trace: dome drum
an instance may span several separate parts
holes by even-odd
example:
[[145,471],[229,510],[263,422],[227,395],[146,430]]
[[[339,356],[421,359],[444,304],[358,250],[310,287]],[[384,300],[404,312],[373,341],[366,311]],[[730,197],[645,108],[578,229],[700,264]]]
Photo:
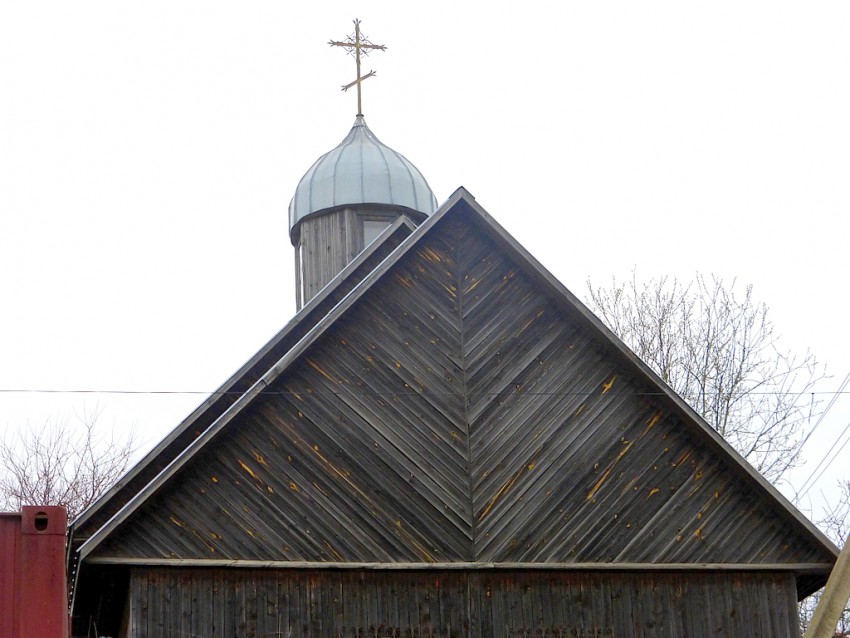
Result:
[[367,126],[362,115],[358,115],[350,132],[338,146],[318,159],[300,181],[289,207],[290,239],[296,251],[296,295],[298,309],[303,306],[350,262],[393,221],[403,215],[418,225],[437,210],[436,198],[421,173],[403,156],[380,142]]
[[[418,225],[429,216],[415,209],[395,205],[374,203],[372,204],[345,204],[320,210],[309,214],[301,218],[295,226],[291,227],[290,237],[293,246],[299,246],[302,225],[309,221],[325,215],[329,215],[346,210],[356,213],[357,218],[365,222],[376,220],[386,220],[387,224],[391,223],[400,214],[404,214]],[[366,241],[364,247],[370,242]]]

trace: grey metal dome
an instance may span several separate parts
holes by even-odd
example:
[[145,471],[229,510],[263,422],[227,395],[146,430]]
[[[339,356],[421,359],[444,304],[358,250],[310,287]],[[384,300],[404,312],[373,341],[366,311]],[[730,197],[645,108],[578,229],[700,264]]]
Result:
[[368,127],[362,115],[358,115],[350,132],[338,146],[318,159],[301,179],[289,206],[290,233],[299,222],[309,215],[327,209],[354,204],[379,204],[405,207],[429,215],[435,211],[437,206],[436,198],[422,175],[415,166],[399,153],[382,144]]

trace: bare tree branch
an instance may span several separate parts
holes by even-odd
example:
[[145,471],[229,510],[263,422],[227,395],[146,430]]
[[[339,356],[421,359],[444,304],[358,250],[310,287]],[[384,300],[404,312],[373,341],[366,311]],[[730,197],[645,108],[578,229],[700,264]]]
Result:
[[640,283],[634,270],[629,281],[622,283],[614,279],[609,287],[595,287],[588,281],[588,304],[621,339],[759,471],[769,480],[777,483],[785,471],[799,462],[803,430],[818,410],[812,392],[816,383],[825,377],[823,368],[809,351],[800,356],[782,350],[766,305],[753,300],[751,287],[747,286],[740,298],[734,294],[735,282],[728,284],[721,279],[698,274],[693,282],[684,284],[674,278],[664,277]]
[[114,430],[105,436],[97,429],[97,414],[78,417],[73,421],[69,418],[46,422],[40,429],[19,428],[13,433],[5,433],[0,442],[0,510],[17,510],[23,505],[60,505],[67,508],[69,520],[73,519],[112,485],[125,472],[138,444],[132,432],[125,439],[117,439]]

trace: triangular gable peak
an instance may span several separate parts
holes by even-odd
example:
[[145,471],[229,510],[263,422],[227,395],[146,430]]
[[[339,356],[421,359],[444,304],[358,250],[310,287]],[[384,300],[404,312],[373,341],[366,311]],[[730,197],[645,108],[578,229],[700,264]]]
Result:
[[382,564],[544,566],[553,568],[663,566],[697,569],[715,565],[825,572],[835,558],[835,548],[593,316],[494,222],[462,189],[328,313],[167,468],[82,547],[89,563],[271,564],[301,566]]

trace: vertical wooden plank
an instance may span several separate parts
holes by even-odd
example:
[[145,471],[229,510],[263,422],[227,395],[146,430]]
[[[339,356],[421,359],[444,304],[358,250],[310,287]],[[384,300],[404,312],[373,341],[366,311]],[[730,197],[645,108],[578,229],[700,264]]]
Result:
[[480,618],[481,612],[481,585],[479,572],[470,572],[460,575],[464,577],[465,582],[459,583],[464,587],[465,599],[464,611],[463,609],[464,634],[472,638],[479,638],[481,634],[480,630],[481,626]]
[[148,636],[155,636],[162,633],[161,617],[162,603],[162,593],[159,584],[159,577],[158,573],[154,571],[148,577],[149,604],[148,607]]
[[385,630],[389,623],[387,616],[387,593],[385,585],[384,574],[380,574],[378,578],[371,578],[374,586],[375,604],[375,616],[373,617],[374,623],[378,629],[378,635],[384,634]]
[[254,636],[262,636],[266,634],[268,622],[270,596],[274,594],[275,588],[275,584],[271,576],[273,572],[265,570],[256,570],[254,573],[255,595],[255,600],[254,604],[255,612],[253,620],[254,632]]
[[448,573],[451,582],[450,609],[451,618],[452,618],[450,635],[454,638],[463,638],[466,634],[468,627],[466,620],[468,607],[467,592],[467,574],[463,572],[457,571]]
[[590,594],[589,607],[590,611],[588,629],[591,636],[597,635],[604,624],[605,613],[607,607],[605,598],[606,592],[603,580],[598,574],[589,574],[589,588]]
[[411,638],[416,621],[413,611],[415,602],[411,597],[411,591],[416,589],[417,582],[420,573],[416,572],[412,573],[407,573],[404,578],[398,580],[398,588],[397,593],[398,597],[399,623],[405,630],[402,635],[405,638]]
[[140,570],[143,574],[143,579],[140,584],[141,590],[144,597],[144,603],[141,632],[140,637],[145,638],[151,635],[152,627],[152,615],[154,612],[155,589],[151,581],[151,575],[149,571],[144,571]]
[[[621,632],[622,635],[628,635],[628,622],[630,605],[630,601],[625,587],[621,578],[617,578],[612,583],[609,592],[610,597],[609,604],[611,609],[610,614],[610,627],[622,627]],[[602,634],[606,638],[610,638],[610,631]]]
[[545,579],[542,587],[539,587],[537,592],[540,597],[540,607],[542,611],[541,623],[549,633],[548,635],[558,635],[553,633],[555,628],[560,624],[558,620],[556,599],[558,584],[557,574],[553,572],[541,574]]
[[213,572],[214,584],[210,601],[210,606],[206,612],[207,616],[216,618],[215,634],[217,637],[224,638],[227,636],[227,631],[228,605],[227,600],[229,596],[229,588],[225,570],[216,570]]
[[653,638],[657,636],[656,625],[656,621],[654,614],[651,586],[651,580],[640,574],[636,581],[636,598],[638,605],[638,612],[637,617],[641,624],[641,634],[647,638]]
[[398,587],[403,579],[394,576],[385,580],[385,586],[387,590],[387,618],[390,626],[395,629],[396,636],[399,636],[402,629],[402,625],[400,620],[399,605],[399,596]]
[[713,635],[720,636],[728,636],[723,616],[723,603],[722,596],[719,591],[720,585],[705,578],[700,575],[696,575],[702,582],[707,591],[708,609],[707,623],[712,629]]
[[525,622],[523,614],[523,605],[521,589],[519,584],[513,573],[507,573],[505,577],[506,591],[509,591],[508,614],[510,625],[514,636],[524,636],[523,632],[525,627]]
[[543,616],[542,600],[540,595],[542,587],[535,585],[538,578],[546,574],[542,572],[536,575],[537,578],[532,578],[530,574],[523,574],[523,585],[528,593],[529,617],[529,621],[527,626],[532,632],[536,633],[538,629],[545,626]]
[[498,580],[492,572],[487,572],[482,575],[483,588],[481,596],[482,603],[481,632],[482,636],[496,636],[494,635],[507,636],[505,628],[501,618],[497,618],[497,610],[502,608],[501,595]]
[[728,606],[725,613],[728,619],[729,629],[732,635],[739,635],[746,630],[747,599],[754,585],[753,579],[747,574],[742,574],[732,582],[726,582],[724,587]]
[[190,635],[199,635],[210,632],[204,628],[203,619],[203,611],[202,602],[206,588],[212,579],[203,576],[197,572],[193,572],[190,576],[189,605],[189,620],[187,630]]
[[294,629],[292,618],[292,593],[291,588],[292,574],[288,572],[282,572],[279,576],[277,582],[277,598],[275,610],[277,615],[274,625],[273,630],[277,635],[284,631],[283,635],[291,635]]
[[[793,574],[785,574],[776,576],[780,581],[780,597],[776,604],[778,609],[785,609],[786,613],[785,626],[778,629],[792,638],[800,638],[800,627],[799,608],[797,604],[797,592],[795,580]],[[784,635],[780,633],[776,635]]]
[[693,612],[695,607],[701,603],[698,599],[701,595],[700,591],[692,586],[692,579],[687,577],[682,579],[681,594],[677,607],[677,613],[681,617],[682,631],[690,635],[694,635],[694,630],[690,629],[699,623]]
[[378,615],[377,588],[374,579],[365,579],[363,590],[364,598],[364,610],[365,614],[364,621],[364,625],[369,633],[374,636],[374,631],[379,622],[377,617]]
[[414,626],[418,628],[420,636],[429,636],[431,632],[429,628],[432,625],[430,576],[428,572],[422,572],[415,585],[413,594],[415,598],[415,607],[416,621]]
[[309,607],[311,635],[317,637],[325,636],[324,629],[325,625],[324,618],[324,604],[323,595],[324,591],[322,573],[316,573],[307,575],[307,582],[309,583],[310,595]]
[[359,596],[355,595],[358,589],[360,574],[352,572],[342,575],[341,579],[342,585],[341,590],[341,594],[343,602],[343,626],[345,630],[344,635],[347,638],[355,636],[360,623],[359,618]]
[[556,627],[561,629],[560,637],[568,636],[566,628],[571,625],[568,613],[570,589],[570,582],[573,577],[571,574],[558,574],[556,581],[556,586],[553,595],[554,612],[556,620]]
[[342,578],[343,574],[339,573],[335,575],[335,578],[329,584],[330,602],[333,607],[332,620],[332,634],[328,634],[338,638],[342,638],[341,629],[344,624],[344,605],[342,593]]
[[[671,638],[670,598],[669,594],[671,585],[668,578],[660,582],[651,575],[646,579],[650,582],[653,611],[653,615],[655,619],[657,633],[655,634],[662,638]],[[667,575],[663,573],[662,578]]]
[[179,604],[175,610],[172,627],[176,631],[178,635],[184,635],[191,634],[191,624],[192,610],[191,606],[192,586],[192,575],[184,571],[176,574],[174,579],[178,588],[178,596]]
[[233,570],[230,574],[230,588],[232,600],[230,621],[233,628],[234,635],[244,635],[245,606],[245,583],[243,570]]
[[675,623],[676,636],[682,636],[687,634],[687,620],[684,609],[687,596],[687,587],[688,579],[685,575],[676,579],[675,601],[673,611]]
[[445,573],[440,572],[435,575],[435,600],[438,611],[438,620],[435,624],[435,631],[439,631],[439,636],[451,637],[453,628],[452,623],[451,594],[451,585],[446,577]]
[[144,588],[144,582],[142,574],[140,570],[132,569],[130,577],[130,601],[128,621],[128,635],[132,638],[143,636],[146,632],[142,626],[143,608],[143,604],[146,604],[146,598]]
[[611,621],[613,603],[614,589],[619,581],[616,574],[611,574],[611,577],[607,579],[596,574],[593,574],[594,589],[596,601],[594,605],[594,614],[593,633],[601,638],[605,635],[605,627],[610,625]]
[[295,247],[294,254],[296,302],[296,310],[300,310],[304,304],[302,290],[302,267],[301,263],[302,243],[299,238],[299,244]]
[[355,258],[364,247],[362,233],[357,215],[353,209],[349,208],[345,210],[345,239],[344,266]]
[[237,593],[239,588],[232,577],[228,577],[229,573],[225,572],[223,575],[222,589],[223,601],[223,612],[224,612],[222,629],[225,636],[234,636],[238,635],[237,630],[236,617],[237,601],[236,603]]
[[561,624],[567,629],[575,625],[574,618],[573,603],[572,599],[574,582],[576,578],[576,574],[563,574],[559,579],[559,594],[558,598],[559,620],[559,624]]
[[246,571],[245,577],[245,636],[256,636],[259,610],[259,581],[262,573],[256,570]]
[[132,637],[136,635],[134,618],[137,601],[136,584],[133,575],[133,570],[131,570],[128,591],[127,606],[125,610],[126,620],[127,618],[126,633],[122,638]]
[[582,633],[591,624],[591,612],[590,587],[591,574],[580,573],[577,578],[576,597],[577,610],[575,627],[579,628]]
[[322,615],[322,627],[323,635],[332,638],[336,633],[338,627],[337,616],[337,607],[334,587],[338,580],[338,574],[334,574],[330,572],[323,573],[322,584],[322,601],[323,606]]
[[309,618],[305,612],[308,602],[307,586],[304,579],[303,572],[297,572],[297,577],[290,578],[291,598],[290,611],[292,615],[291,620],[291,627],[294,635],[301,635],[306,637],[310,635]]

